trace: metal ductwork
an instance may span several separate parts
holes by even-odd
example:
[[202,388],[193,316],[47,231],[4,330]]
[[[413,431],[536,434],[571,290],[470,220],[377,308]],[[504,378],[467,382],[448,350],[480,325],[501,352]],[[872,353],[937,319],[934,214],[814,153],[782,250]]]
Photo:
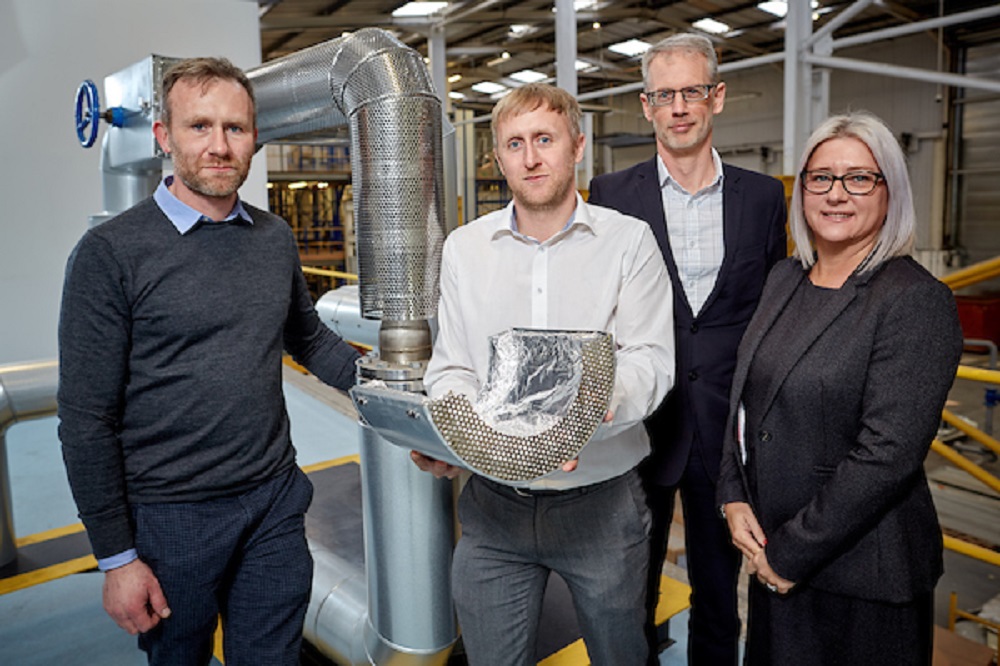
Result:
[[6,432],[15,423],[54,415],[56,411],[56,390],[58,382],[57,362],[52,361],[0,366],[0,567],[10,564],[17,557],[10,485],[6,448]]
[[[445,225],[442,107],[420,55],[381,29],[365,29],[266,64],[248,73],[257,97],[259,141],[314,140],[347,123],[351,139],[352,182],[360,277],[360,308],[364,319],[382,319],[377,348],[358,364],[361,382],[378,379],[403,390],[419,391],[431,347],[429,319],[434,316],[438,298],[438,275]],[[450,572],[454,532],[452,482],[436,479],[414,467],[406,451],[388,443],[369,427],[362,426],[361,458],[366,572],[313,544],[315,577],[305,630],[306,639],[330,657],[344,664],[444,664],[458,633],[451,599]]]

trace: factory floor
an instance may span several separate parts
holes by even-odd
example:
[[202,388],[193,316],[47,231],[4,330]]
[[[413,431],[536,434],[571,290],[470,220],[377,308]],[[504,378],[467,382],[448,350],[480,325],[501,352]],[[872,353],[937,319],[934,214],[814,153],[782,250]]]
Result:
[[[91,570],[65,576],[10,591],[0,570],[0,666],[114,666],[146,663],[133,638],[117,628],[101,608],[102,575]],[[19,544],[26,551],[50,535],[80,534],[71,527],[79,523],[65,478],[56,435],[56,420],[52,418],[16,424],[7,434],[7,452],[12,489],[14,525]],[[306,469],[349,458],[358,452],[359,437],[349,402],[308,378],[286,368],[285,391],[299,463]],[[944,529],[998,551],[1000,543],[1000,495],[952,468],[932,453],[926,466]],[[960,608],[975,612],[989,601],[1000,602],[1000,569],[951,552],[945,552],[946,572],[936,593],[936,623],[946,625],[949,593],[956,590]],[[952,410],[982,424],[985,418],[982,385],[958,379],[952,393]],[[686,609],[671,618],[668,631],[675,642],[660,654],[661,666],[686,665]],[[672,580],[686,582],[681,524],[677,524],[670,543],[671,558],[663,572]],[[953,444],[999,477],[1000,462],[977,446],[959,440]],[[312,649],[303,652],[303,664],[322,666],[330,663]],[[586,663],[580,659],[550,657],[546,662],[555,666]],[[971,354],[962,362],[985,367],[985,357]],[[740,588],[741,604],[745,607],[745,579]],[[970,636],[978,632],[973,624],[965,629]],[[947,661],[952,664],[979,662]]]

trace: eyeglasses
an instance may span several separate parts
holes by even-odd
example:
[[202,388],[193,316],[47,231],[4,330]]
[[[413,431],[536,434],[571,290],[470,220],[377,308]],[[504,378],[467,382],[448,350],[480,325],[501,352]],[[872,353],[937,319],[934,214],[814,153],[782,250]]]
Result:
[[668,89],[649,91],[644,92],[647,102],[652,106],[666,106],[672,104],[675,98],[675,94],[679,92],[684,101],[690,103],[701,101],[707,99],[710,93],[718,84],[702,84],[693,86],[686,87],[679,90]]
[[867,195],[872,193],[885,178],[883,174],[865,170],[851,171],[839,177],[828,171],[804,171],[800,175],[802,186],[809,193],[820,195],[825,194],[831,191],[836,181],[840,181],[844,189],[848,194],[857,195]]

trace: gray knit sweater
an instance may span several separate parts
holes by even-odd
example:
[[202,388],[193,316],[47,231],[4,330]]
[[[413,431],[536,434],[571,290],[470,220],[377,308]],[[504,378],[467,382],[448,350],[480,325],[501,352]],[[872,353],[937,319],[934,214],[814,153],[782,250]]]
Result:
[[328,384],[345,390],[353,384],[356,352],[319,321],[302,275],[293,235],[284,220],[244,204],[254,222],[205,224],[181,236],[151,198],[85,234],[68,260],[59,327],[59,434],[73,494],[97,558],[106,557],[134,547],[129,503],[196,501],[239,494],[295,465],[282,389],[281,348]]

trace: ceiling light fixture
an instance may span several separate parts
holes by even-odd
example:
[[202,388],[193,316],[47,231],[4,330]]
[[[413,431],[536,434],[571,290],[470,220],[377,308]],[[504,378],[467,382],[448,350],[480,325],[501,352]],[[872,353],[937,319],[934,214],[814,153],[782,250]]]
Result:
[[424,1],[414,0],[391,12],[393,17],[402,18],[406,18],[425,17],[440,11],[447,7],[449,3],[442,1]]
[[489,81],[482,81],[471,86],[471,89],[486,95],[492,95],[507,90],[507,87],[497,83]]
[[511,57],[510,53],[506,51],[501,53],[499,57],[490,60],[485,64],[490,67],[498,65],[510,59]]
[[763,11],[779,18],[783,18],[786,16],[788,9],[787,0],[769,0],[767,1],[758,3],[757,8]]
[[710,18],[703,18],[691,24],[695,28],[711,34],[722,35],[731,31],[731,26],[728,25]]
[[546,74],[530,69],[526,69],[510,74],[509,77],[521,83],[535,83],[549,78]]
[[640,55],[650,48],[652,44],[636,39],[629,39],[629,40],[610,45],[608,49],[616,53],[630,57],[634,57]]

